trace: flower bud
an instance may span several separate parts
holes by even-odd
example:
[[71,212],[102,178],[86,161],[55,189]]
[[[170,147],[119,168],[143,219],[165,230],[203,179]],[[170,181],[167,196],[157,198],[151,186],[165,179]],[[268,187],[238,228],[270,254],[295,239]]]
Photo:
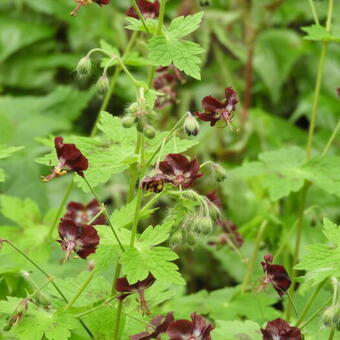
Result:
[[220,182],[224,181],[227,177],[227,176],[226,172],[224,168],[218,164],[214,163],[213,166],[213,171],[217,181]]
[[331,306],[325,310],[322,316],[322,321],[325,327],[330,328],[336,326],[340,323],[340,306],[338,305],[334,305],[332,306]]
[[102,75],[98,80],[96,84],[96,90],[98,94],[98,95],[103,96],[105,95],[109,88],[109,81],[107,76],[106,75]]
[[86,56],[79,60],[76,70],[77,74],[79,78],[83,78],[89,76],[91,73],[91,60],[89,56]]
[[194,116],[189,112],[188,111],[184,124],[184,128],[188,135],[191,136],[191,135],[196,136],[199,132],[199,124]]
[[186,240],[188,245],[190,246],[194,246],[196,243],[196,239],[192,233],[188,233],[186,236]]
[[137,125],[136,127],[139,132],[144,133],[145,124],[142,119],[138,119],[137,117]]
[[202,235],[200,234],[206,235],[210,234],[212,230],[212,222],[210,217],[208,216],[199,216],[193,221],[194,225],[194,232],[198,235]]
[[124,128],[130,128],[136,121],[136,117],[131,115],[129,115],[125,116],[122,120],[122,124]]
[[147,138],[152,139],[154,138],[156,134],[156,130],[150,125],[145,125],[144,128],[144,134]]
[[171,236],[170,240],[170,244],[172,248],[174,248],[181,243],[183,238],[182,233],[181,231],[177,231]]

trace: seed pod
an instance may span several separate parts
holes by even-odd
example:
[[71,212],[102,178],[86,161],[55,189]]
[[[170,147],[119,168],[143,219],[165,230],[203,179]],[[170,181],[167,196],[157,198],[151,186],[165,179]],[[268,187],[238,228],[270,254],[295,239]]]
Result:
[[125,116],[122,120],[122,124],[124,128],[130,128],[136,121],[136,117],[131,115],[129,115]]
[[144,125],[144,134],[147,138],[152,139],[154,138],[156,134],[156,130],[150,125],[146,125],[145,127]]
[[227,176],[226,172],[224,168],[218,164],[214,163],[213,167],[213,171],[215,175],[217,181],[220,182],[224,181],[227,177]]
[[184,124],[184,128],[188,136],[196,136],[199,132],[199,124],[194,116],[189,112],[188,111]]
[[330,328],[337,326],[338,328],[340,321],[340,306],[338,305],[335,305],[331,306],[325,310],[322,316],[322,321],[325,327]]
[[96,93],[97,91],[98,95],[103,96],[105,95],[109,88],[109,81],[107,76],[106,75],[102,75],[98,80],[96,84]]
[[79,60],[76,70],[77,74],[79,78],[81,78],[88,77],[91,73],[91,60],[89,56],[86,56]]

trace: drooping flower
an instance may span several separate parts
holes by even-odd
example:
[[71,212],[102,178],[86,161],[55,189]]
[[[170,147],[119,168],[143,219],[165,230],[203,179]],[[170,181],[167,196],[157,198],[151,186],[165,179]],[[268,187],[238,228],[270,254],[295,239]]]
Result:
[[137,293],[139,296],[139,301],[141,305],[142,312],[146,314],[150,314],[150,312],[145,299],[144,291],[152,285],[155,281],[154,277],[150,272],[148,276],[146,279],[137,282],[133,284],[129,284],[129,283],[126,277],[119,278],[116,280],[115,287],[117,292],[124,293],[116,297],[121,301],[125,299],[125,298],[133,293]]
[[147,330],[143,332],[133,335],[129,336],[131,340],[143,340],[156,339],[160,339],[159,337],[160,335],[165,333],[170,323],[174,321],[173,312],[169,312],[166,316],[158,315],[154,317],[147,328]]
[[75,144],[67,144],[63,142],[63,138],[59,136],[55,138],[54,142],[58,160],[58,163],[53,170],[51,174],[47,176],[42,179],[45,183],[49,181],[55,177],[62,176],[66,174],[71,171],[77,172],[80,176],[84,176],[83,171],[87,170],[88,166],[88,161],[86,157],[82,154]]
[[176,89],[179,84],[184,82],[183,78],[180,71],[174,65],[170,65],[165,67],[161,67],[156,70],[158,76],[154,80],[153,85],[154,89],[163,94],[158,96],[156,100],[155,105],[159,110],[171,104],[176,102],[177,96]]
[[283,265],[272,264],[273,258],[272,254],[268,254],[264,256],[264,261],[261,262],[265,276],[264,280],[261,286],[265,286],[269,283],[273,283],[272,284],[274,288],[280,296],[284,295],[290,287],[291,281],[288,274],[286,270]]
[[211,126],[215,125],[217,121],[221,120],[227,122],[229,125],[233,117],[233,113],[235,110],[237,102],[238,104],[238,99],[236,91],[234,91],[232,87],[226,87],[225,90],[225,100],[221,101],[216,98],[211,96],[207,96],[203,98],[202,102],[202,106],[205,112],[196,112],[195,115],[200,119],[204,121],[209,121]]
[[163,161],[158,163],[155,168],[153,172],[155,174],[146,176],[141,182],[141,187],[146,190],[152,192],[158,193],[162,191],[165,183],[169,183],[173,185],[173,186],[187,188],[191,186],[195,180],[203,175],[203,174],[199,172],[200,166],[198,162],[194,159],[190,161],[187,157],[181,154],[168,154]]
[[278,318],[267,323],[267,325],[265,329],[261,329],[263,340],[302,340],[302,337],[300,329],[296,327],[291,327],[285,320]]
[[81,7],[88,5],[93,3],[93,2],[101,6],[109,4],[111,0],[75,0],[75,1],[77,4],[76,8],[70,13],[71,16],[75,16],[77,14]]
[[242,235],[238,232],[237,227],[237,226],[234,222],[225,220],[218,220],[217,223],[222,229],[223,232],[218,236],[217,240],[209,242],[209,245],[223,245],[227,244],[231,242],[238,248],[242,246],[244,241]]
[[211,340],[210,332],[215,328],[211,324],[206,321],[202,316],[195,314],[197,313],[192,313],[191,316],[192,321],[186,320],[178,320],[170,323],[166,331],[166,332],[170,339],[168,340]]
[[76,202],[69,202],[67,206],[67,211],[63,219],[68,219],[74,221],[78,225],[88,224],[97,225],[104,225],[106,222],[106,218],[102,212],[94,221],[93,218],[101,212],[101,207],[99,202],[94,199],[86,205]]
[[168,154],[163,161],[158,164],[158,167],[161,173],[166,176],[168,181],[174,186],[187,188],[191,186],[195,180],[202,176],[202,173],[199,172],[200,166],[196,159],[190,160],[185,156],[181,154]]
[[[156,0],[153,2],[146,0],[137,0],[137,5],[141,12],[144,18],[157,18],[159,15],[160,8],[160,4],[158,0]],[[134,7],[130,7],[127,12],[126,15],[137,19],[139,18],[137,13]]]
[[78,225],[72,220],[66,219],[62,219],[59,225],[58,229],[59,235],[61,239],[56,241],[61,244],[62,249],[65,251],[65,256],[61,263],[64,263],[70,256],[73,251],[80,257],[84,259],[88,257],[90,254],[95,252],[97,247],[99,243],[99,237],[95,228],[91,225]]

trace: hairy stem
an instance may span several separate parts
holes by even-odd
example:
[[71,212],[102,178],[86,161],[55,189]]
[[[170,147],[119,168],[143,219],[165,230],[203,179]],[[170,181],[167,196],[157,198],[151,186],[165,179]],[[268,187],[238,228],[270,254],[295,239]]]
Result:
[[302,311],[301,314],[296,323],[296,327],[299,327],[309,311],[313,304],[315,300],[322,288],[326,282],[326,280],[324,280],[317,286],[313,293],[309,298]]
[[241,289],[241,293],[243,293],[247,290],[254,270],[255,262],[256,261],[261,242],[268,222],[266,219],[265,221],[263,221],[260,227],[256,238],[254,250],[248,263],[247,269],[243,282]]
[[327,304],[325,304],[320,308],[308,319],[300,326],[300,329],[303,329],[305,327],[319,315],[322,311],[328,307],[331,302],[331,299],[330,299],[325,303]]
[[315,23],[315,24],[319,26],[320,25],[317,13],[314,2],[314,0],[309,0],[309,2],[313,16]]
[[149,35],[150,33],[147,26],[143,15],[140,10],[138,4],[137,6],[136,0],[132,0],[132,4],[135,10],[136,11],[139,18],[140,19],[147,34]]
[[339,120],[335,128],[326,145],[322,153],[322,156],[325,156],[327,153],[334,140],[336,136],[339,131],[340,127],[340,120]]
[[64,209],[66,202],[68,199],[73,188],[73,183],[74,185],[73,178],[69,184],[62,200],[60,204],[57,212],[50,229],[47,237],[50,238],[52,237],[53,232],[55,229],[57,225],[63,209]]
[[[103,212],[105,216],[113,234],[116,239],[117,242],[122,251],[124,251],[124,248],[115,230],[109,215],[106,208],[104,204],[102,204],[103,208]],[[83,176],[83,178],[94,197],[98,202],[101,202],[97,194],[85,176]]]
[[[68,299],[66,297],[57,285],[53,280],[51,280],[52,276],[50,275],[45,271],[33,260],[11,242],[8,240],[2,240],[2,241],[7,243],[8,244],[19,253],[24,257],[34,266],[49,280],[50,280],[52,284],[58,293],[66,303],[68,303]],[[82,326],[91,338],[93,338],[93,336],[90,330],[89,329],[82,320],[79,320]]]
[[69,301],[65,307],[65,311],[69,309],[74,305],[77,300],[88,286],[94,277],[96,272],[95,270],[92,270],[90,274],[83,284],[82,285],[78,291],[70,301],[69,299]]
[[[90,137],[94,137],[96,134],[98,130],[97,125],[99,121],[101,112],[106,110],[108,106],[111,97],[114,91],[116,84],[117,81],[122,70],[119,64],[115,68],[115,70],[111,80],[109,89],[105,95],[104,99],[100,108],[95,122],[92,128],[92,130],[90,134]],[[129,53],[134,45],[138,36],[138,32],[136,31],[135,30],[132,34],[127,46],[122,56],[122,61],[124,62],[126,57]]]

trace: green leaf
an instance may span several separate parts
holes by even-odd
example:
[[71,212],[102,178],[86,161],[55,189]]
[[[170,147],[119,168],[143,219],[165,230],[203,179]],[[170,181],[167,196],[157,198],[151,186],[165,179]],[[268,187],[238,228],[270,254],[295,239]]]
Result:
[[69,339],[71,335],[70,331],[78,327],[79,327],[79,323],[72,315],[67,313],[64,310],[63,312],[49,313],[43,310],[37,310],[30,313],[23,318],[14,329],[15,334],[17,335],[19,340],[35,340],[40,339],[44,336],[49,340],[65,340]]
[[16,197],[1,195],[0,198],[1,211],[2,215],[16,223],[21,227],[34,225],[38,223],[41,219],[41,215],[38,207],[36,203],[28,198],[24,200]]
[[295,267],[297,270],[306,270],[307,272],[303,279],[307,281],[311,281],[313,285],[315,285],[332,276],[336,277],[340,276],[340,270],[339,266],[340,260],[340,226],[336,225],[327,219],[324,219],[323,231],[329,242],[336,246],[328,246],[324,244],[317,244],[306,246],[307,253]]
[[205,12],[201,11],[193,15],[183,16],[177,17],[173,20],[172,21],[167,31],[166,30],[166,35],[167,37],[176,38],[180,38],[184,37],[197,30],[199,27],[202,21],[204,13]]
[[[18,151],[22,149],[24,147],[9,147],[5,145],[0,145],[0,159],[3,159],[8,157],[13,153]],[[6,178],[5,172],[4,170],[0,168],[0,182],[6,181],[5,180],[5,176]]]
[[[130,30],[137,31],[146,32],[145,28],[142,22],[138,19],[130,17],[126,17],[126,20],[129,24],[125,27]],[[150,34],[156,34],[158,29],[158,21],[157,19],[147,18],[145,20],[146,25]]]
[[310,26],[302,27],[301,29],[307,33],[307,36],[304,37],[304,39],[314,41],[335,42],[340,42],[340,33],[338,29],[332,33],[332,32],[327,31],[325,27],[318,25],[314,25]]
[[197,55],[202,53],[204,50],[197,44],[191,41],[179,39],[196,30],[198,28],[203,16],[203,12],[201,12],[194,15],[185,17],[180,17],[173,20],[168,29],[164,31],[164,36],[157,36],[150,39],[148,43],[149,55],[150,60],[156,65],[167,66],[173,63],[177,68],[196,79],[200,79],[200,59]]
[[258,340],[262,339],[262,338],[259,332],[260,326],[255,322],[247,320],[248,321],[228,321],[216,320],[216,328],[213,330],[212,335],[214,340]]
[[268,175],[271,176],[265,176],[263,181],[264,187],[268,189],[271,200],[277,200],[287,196],[292,192],[297,192],[302,188],[305,177],[303,173],[300,169],[305,159],[305,151],[299,148],[294,146],[292,147],[271,151],[270,151],[259,154],[259,158],[260,162],[253,162],[247,163],[238,168],[232,170],[230,174],[234,176],[249,177]]
[[124,271],[127,276],[128,281],[132,284],[139,280],[145,279],[148,275],[150,271],[157,280],[179,284],[185,284],[183,279],[178,271],[178,267],[172,261],[178,258],[177,254],[170,249],[165,247],[152,247],[163,242],[169,237],[169,230],[171,227],[172,223],[167,223],[154,228],[152,227],[147,228],[136,243],[134,248],[130,248],[124,252],[120,260],[121,263],[124,267]]
[[0,313],[12,315],[18,307],[19,306],[21,301],[22,301],[22,298],[8,296],[7,295],[6,300],[1,300],[0,303]]
[[312,182],[323,190],[329,193],[334,194],[340,198],[340,171],[339,173],[340,165],[340,157],[331,155],[329,156],[318,156],[309,161],[303,165],[302,169],[304,178]]

